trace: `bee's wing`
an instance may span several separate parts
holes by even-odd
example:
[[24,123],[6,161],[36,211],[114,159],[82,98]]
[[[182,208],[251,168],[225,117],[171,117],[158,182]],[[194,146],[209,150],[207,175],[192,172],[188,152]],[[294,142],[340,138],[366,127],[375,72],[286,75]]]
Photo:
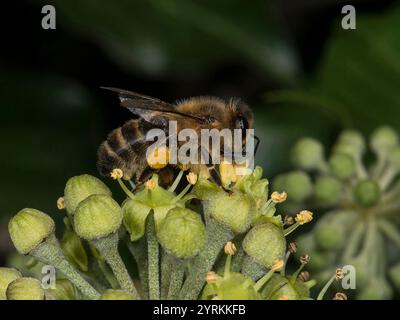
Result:
[[121,102],[121,106],[125,107],[133,113],[141,117],[147,121],[152,122],[152,118],[157,115],[153,112],[167,113],[172,114],[177,116],[188,117],[195,119],[202,122],[202,118],[189,114],[184,113],[177,111],[174,105],[152,97],[125,90],[119,89],[118,88],[102,87],[104,89],[112,91],[117,92]]

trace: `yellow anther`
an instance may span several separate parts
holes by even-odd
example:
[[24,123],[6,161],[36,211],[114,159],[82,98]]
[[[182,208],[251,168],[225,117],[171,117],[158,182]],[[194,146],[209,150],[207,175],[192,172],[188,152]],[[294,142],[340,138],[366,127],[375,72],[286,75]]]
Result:
[[284,225],[291,225],[295,222],[294,221],[293,217],[289,216],[285,216],[284,221]]
[[275,271],[279,271],[283,268],[284,264],[284,261],[281,259],[276,259],[278,260],[274,260],[271,267],[271,270]]
[[232,256],[237,252],[237,249],[234,243],[229,241],[225,244],[224,249],[225,254]]
[[196,174],[192,172],[188,172],[190,173],[186,176],[188,182],[193,185],[195,185],[197,181],[198,178]]
[[305,282],[309,280],[310,276],[309,272],[307,271],[302,271],[299,276],[298,278],[303,282]]
[[144,184],[145,188],[149,190],[154,190],[156,186],[156,181],[155,183],[154,179],[151,179],[147,180]]
[[313,219],[313,213],[307,210],[302,210],[297,214],[295,218],[296,222],[300,224],[301,225],[305,224],[309,222]]
[[344,278],[345,275],[342,269],[341,268],[337,268],[335,274],[337,282],[338,281]]
[[275,204],[284,202],[287,198],[287,193],[285,192],[280,193],[276,191],[275,191],[271,194],[271,198],[272,202],[277,203]]
[[57,207],[60,211],[61,210],[65,209],[65,201],[64,197],[59,197],[57,200]]
[[111,175],[111,178],[115,179],[113,180],[121,179],[123,176],[123,171],[121,169],[117,168],[113,169],[110,175]]
[[218,274],[213,271],[209,271],[211,272],[207,272],[206,278],[206,282],[209,284],[217,282],[220,277],[219,278]]
[[301,256],[300,259],[299,259],[302,264],[305,264],[309,262],[310,260],[310,256],[307,254],[305,254]]
[[337,292],[334,297],[333,300],[347,300],[347,296],[346,294],[341,292]]
[[290,243],[289,243],[288,247],[288,251],[291,253],[296,253],[297,251],[297,244],[296,242],[292,242]]
[[282,295],[278,297],[278,300],[289,300],[289,296],[287,295]]

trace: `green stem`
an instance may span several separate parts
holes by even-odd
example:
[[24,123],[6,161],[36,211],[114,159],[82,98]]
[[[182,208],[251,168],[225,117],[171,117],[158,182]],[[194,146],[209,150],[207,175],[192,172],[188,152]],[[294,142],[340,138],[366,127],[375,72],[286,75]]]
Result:
[[228,229],[210,217],[206,225],[207,241],[205,249],[196,256],[193,261],[192,267],[187,277],[179,294],[179,299],[188,299],[190,300],[197,299],[205,283],[205,279],[207,272],[211,270],[219,254],[226,243],[234,237],[233,233]]
[[287,262],[288,262],[291,252],[289,251],[287,251],[287,252],[284,259],[284,264],[280,272],[280,275],[285,276]]
[[168,189],[168,191],[173,192],[174,192],[180,181],[184,172],[182,169],[177,176],[173,183]]
[[45,241],[40,244],[34,249],[29,254],[34,257],[43,263],[52,265],[61,272],[81,291],[84,296],[91,300],[95,300],[100,298],[100,294],[78,273],[67,260],[63,254],[59,243],[54,234]]
[[129,190],[121,179],[117,179],[118,182],[120,186],[128,197],[131,199],[134,199],[135,197],[135,195]]
[[224,277],[230,274],[231,268],[232,257],[231,255],[227,255],[224,268]]
[[296,222],[296,223],[292,225],[285,229],[284,230],[284,234],[285,238],[287,236],[295,230],[300,226],[300,224]]
[[128,249],[134,258],[136,262],[139,273],[140,280],[143,293],[143,295],[147,300],[149,295],[148,282],[148,268],[147,245],[145,237],[134,242],[131,241],[128,233],[123,237],[126,246],[127,244]]
[[184,197],[184,196],[189,190],[192,186],[191,184],[188,184],[175,198],[170,202],[175,203],[177,202]]
[[155,226],[154,218],[153,213],[150,213],[147,219],[146,233],[148,254],[148,272],[149,294],[149,300],[159,300],[160,298],[159,270],[159,245],[156,237]]
[[335,275],[331,277],[325,285],[320,292],[317,297],[317,300],[322,300],[327,291],[333,282],[336,278],[336,275]]
[[173,264],[173,268],[174,272],[171,273],[171,275],[169,287],[167,297],[168,300],[175,300],[177,297],[182,286],[185,270],[183,261],[177,260],[179,259],[174,259]]
[[99,253],[96,252],[97,250],[91,242],[85,241],[85,246],[90,255],[89,258],[90,263],[90,267],[95,277],[102,280],[103,285],[107,286],[111,286],[113,289],[118,288],[118,284],[114,276],[104,261],[103,257],[99,257]]
[[270,279],[274,273],[274,271],[273,270],[269,270],[262,278],[258,280],[254,286],[254,289],[257,291],[259,291]]
[[357,249],[358,249],[365,230],[365,223],[361,220],[355,227],[352,233],[351,234],[341,259],[343,263],[347,263],[345,262],[352,257],[357,251]]
[[139,296],[137,291],[129,274],[118,252],[118,236],[117,232],[110,235],[93,241],[94,246],[97,248],[102,256],[106,261],[111,268],[116,278],[122,289],[126,290],[134,295]]
[[378,226],[380,230],[384,233],[386,237],[392,241],[399,249],[400,247],[400,231],[393,225],[385,220],[381,220],[378,222]]
[[399,172],[396,168],[391,167],[387,167],[387,168],[382,175],[379,180],[379,184],[381,188],[381,190],[385,191],[392,182]]
[[290,281],[292,285],[294,285],[300,273],[303,269],[306,264],[307,263],[302,263],[298,269],[291,275],[291,277]]
[[245,253],[242,246],[241,245],[239,249],[233,258],[232,261],[231,271],[234,272],[240,272],[240,271],[242,268],[243,263],[245,255]]
[[177,272],[174,269],[173,257],[170,255],[164,250],[162,250],[161,259],[161,299],[166,299],[170,285],[171,273]]

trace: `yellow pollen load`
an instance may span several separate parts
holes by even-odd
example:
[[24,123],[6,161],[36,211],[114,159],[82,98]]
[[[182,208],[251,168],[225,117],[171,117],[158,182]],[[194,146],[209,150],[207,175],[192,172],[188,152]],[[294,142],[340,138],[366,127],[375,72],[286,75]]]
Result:
[[307,210],[302,210],[296,215],[295,219],[297,223],[301,225],[305,224],[309,222],[313,219],[313,213]]
[[59,197],[57,200],[57,207],[60,211],[61,210],[65,209],[65,201],[64,197]]
[[169,148],[165,146],[160,146],[162,147],[155,147],[147,158],[147,162],[150,168],[158,170],[163,168],[167,166],[169,162],[170,158],[170,153]]
[[110,175],[111,175],[111,178],[115,180],[120,179],[123,177],[123,171],[121,169],[117,168],[113,169],[113,170]]
[[224,161],[221,162],[219,166],[219,170],[221,178],[222,183],[227,186],[231,184],[232,182],[236,182],[237,181],[237,177],[236,172],[234,165],[224,160]]

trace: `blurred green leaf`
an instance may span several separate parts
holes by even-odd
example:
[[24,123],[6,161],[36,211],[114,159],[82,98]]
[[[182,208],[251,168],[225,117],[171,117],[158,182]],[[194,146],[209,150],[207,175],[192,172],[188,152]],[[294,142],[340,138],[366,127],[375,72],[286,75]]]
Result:
[[0,77],[0,93],[3,112],[0,121],[1,130],[0,143],[2,147],[1,165],[3,169],[0,181],[0,222],[5,218],[15,213],[24,207],[35,207],[49,213],[56,211],[55,201],[63,194],[63,183],[71,176],[84,172],[95,172],[95,163],[96,147],[99,141],[92,141],[97,137],[101,123],[100,119],[96,119],[96,112],[90,112],[95,104],[83,87],[68,79],[52,75],[41,75],[18,71],[9,72],[3,71]]
[[369,132],[375,127],[381,124],[387,124],[400,127],[400,93],[399,89],[400,77],[400,7],[388,9],[384,14],[372,15],[357,15],[357,30],[343,30],[340,26],[340,21],[336,21],[333,26],[334,34],[327,46],[323,58],[320,62],[315,76],[301,89],[288,91],[274,92],[268,96],[270,102],[287,105],[291,104],[296,106],[305,105],[330,114],[344,127],[353,126],[365,132]]
[[245,60],[260,68],[275,80],[286,82],[294,80],[298,69],[297,58],[284,40],[273,14],[267,2],[260,0],[255,0],[249,5],[243,5],[240,0],[205,1],[172,0],[166,1],[146,0],[132,1],[128,0],[110,1],[87,0],[83,1],[56,1],[58,24],[77,33],[91,38],[111,56],[114,61],[128,70],[137,72],[138,67],[144,72],[151,75],[171,75],[175,73],[184,74],[188,72],[206,72],[210,67],[229,61]]

